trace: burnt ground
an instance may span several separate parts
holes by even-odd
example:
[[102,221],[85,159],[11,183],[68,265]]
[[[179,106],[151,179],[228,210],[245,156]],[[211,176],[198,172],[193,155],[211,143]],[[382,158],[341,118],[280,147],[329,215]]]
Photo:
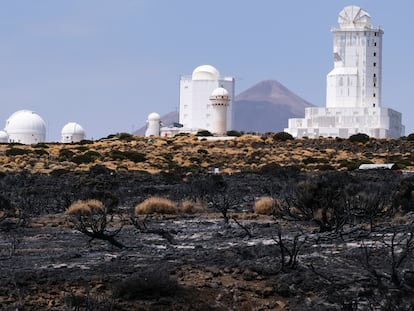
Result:
[[[180,179],[173,176],[126,176],[117,177],[106,172],[99,174],[58,176],[6,175],[1,178],[2,196],[9,199],[14,206],[33,207],[33,213],[27,213],[24,224],[16,226],[17,219],[12,217],[1,224],[0,239],[0,310],[412,310],[414,306],[413,216],[410,211],[399,218],[384,216],[375,220],[373,229],[367,222],[347,224],[337,230],[322,232],[314,222],[254,215],[250,209],[255,198],[272,191],[279,192],[281,184],[305,179],[301,174],[286,173],[275,176],[263,176],[251,174],[225,177],[226,182],[234,184],[240,199],[239,209],[230,210],[240,225],[232,218],[227,225],[220,214],[210,212],[194,215],[153,215],[146,220],[147,228],[170,233],[171,239],[166,239],[163,235],[143,232],[126,222],[116,239],[128,247],[119,249],[104,241],[93,240],[74,229],[64,212],[68,202],[107,190],[120,199],[119,204],[126,220],[127,210],[145,197],[158,194],[172,198],[187,197],[195,192],[186,177]],[[401,184],[401,177],[395,176],[384,178],[376,176],[362,176],[389,187]],[[122,221],[116,214],[111,229],[116,229]]]
[[[129,247],[121,250],[99,240],[91,241],[85,236],[72,228],[63,213],[44,217],[34,218],[27,227],[1,233],[0,310],[382,310],[409,310],[413,307],[414,271],[412,255],[397,271],[402,283],[400,287],[387,279],[392,267],[391,240],[394,235],[398,241],[405,240],[394,250],[400,255],[407,237],[406,233],[413,229],[405,224],[379,224],[375,232],[371,232],[363,226],[345,228],[342,233],[318,233],[315,227],[303,224],[252,217],[245,219],[240,214],[238,221],[251,232],[252,237],[246,236],[246,231],[231,220],[227,226],[217,214],[206,214],[189,217],[154,218],[148,221],[148,226],[167,230],[173,234],[172,244],[157,234],[140,233],[132,226],[125,227],[117,238]],[[289,254],[282,270],[280,248],[277,244],[279,229],[283,241],[289,251],[294,251],[293,240],[297,237],[297,266],[288,264]],[[134,287],[142,292],[134,292]]]

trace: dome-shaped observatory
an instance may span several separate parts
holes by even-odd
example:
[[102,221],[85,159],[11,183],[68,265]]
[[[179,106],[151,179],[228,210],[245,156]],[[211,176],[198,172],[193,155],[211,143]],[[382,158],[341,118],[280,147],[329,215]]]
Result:
[[73,122],[69,122],[62,128],[61,135],[61,142],[64,143],[70,143],[79,142],[85,139],[86,135],[84,130],[80,124]]
[[26,110],[21,110],[14,113],[8,118],[6,122],[5,131],[9,137],[9,142],[14,143],[30,144],[34,144],[45,141],[46,133],[46,125],[42,118],[39,115],[32,111]]

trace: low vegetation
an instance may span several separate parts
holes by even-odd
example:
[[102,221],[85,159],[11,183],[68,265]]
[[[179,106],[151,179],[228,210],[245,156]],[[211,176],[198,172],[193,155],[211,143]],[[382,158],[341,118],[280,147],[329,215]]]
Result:
[[[92,141],[69,144],[48,144],[44,143],[31,146],[0,144],[0,172],[19,171],[24,168],[30,172],[50,174],[55,170],[63,170],[88,171],[91,166],[102,165],[114,171],[120,170],[148,172],[152,174],[161,172],[178,173],[200,173],[210,172],[215,169],[222,173],[253,172],[262,172],[277,167],[294,167],[299,170],[311,172],[336,170],[345,171],[356,170],[361,163],[396,163],[401,169],[414,170],[414,157],[411,152],[414,148],[414,141],[411,134],[401,139],[373,139],[364,134],[353,134],[349,139],[331,138],[309,139],[295,139],[285,132],[258,135],[244,134],[234,131],[228,133],[233,136],[232,140],[211,141],[192,135],[180,135],[173,138],[153,138],[149,139],[124,133],[109,136],[101,141]],[[210,136],[209,132],[198,132],[199,136]],[[26,165],[33,159],[37,159],[33,165]]]

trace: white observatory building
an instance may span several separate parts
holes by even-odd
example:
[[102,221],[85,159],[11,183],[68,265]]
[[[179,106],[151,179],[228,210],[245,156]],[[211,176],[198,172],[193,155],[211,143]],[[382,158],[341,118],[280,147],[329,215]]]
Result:
[[235,79],[232,77],[227,77],[221,78],[218,70],[212,66],[208,65],[203,65],[194,69],[191,77],[180,76],[180,95],[179,122],[188,132],[196,132],[200,129],[214,132],[213,119],[213,109],[210,99],[210,97],[215,89],[222,88],[228,92],[229,96],[226,118],[226,131],[231,130],[233,118],[232,110],[235,87]]
[[0,143],[7,143],[9,142],[9,138],[8,134],[4,131],[0,131]]
[[147,122],[147,126],[145,134],[146,137],[153,136],[160,136],[161,120],[160,121],[161,118],[159,114],[154,112],[148,115]]
[[381,98],[382,66],[382,37],[384,33],[382,29],[372,27],[370,15],[358,6],[347,6],[339,14],[338,20],[339,28],[332,28],[334,68],[327,76],[326,99],[326,107],[313,107],[305,108],[305,118],[288,119],[288,127],[284,130],[295,137],[304,137],[317,138],[321,136],[341,137],[345,138],[357,133],[364,133],[372,137],[381,138],[398,138],[404,135],[405,129],[401,122],[402,118],[401,113],[389,108],[382,107]]
[[69,122],[62,128],[61,133],[61,142],[64,143],[72,143],[79,142],[85,139],[86,135],[85,131],[82,127],[82,126],[77,123],[73,122]]
[[21,110],[14,113],[7,119],[5,128],[5,132],[7,133],[10,143],[34,144],[45,141],[46,133],[46,125],[42,118],[39,115],[32,111],[26,110]]
[[212,122],[211,133],[218,135],[225,135],[227,131],[227,111],[229,107],[229,103],[231,99],[228,92],[225,88],[219,87],[212,92],[210,99],[212,110]]

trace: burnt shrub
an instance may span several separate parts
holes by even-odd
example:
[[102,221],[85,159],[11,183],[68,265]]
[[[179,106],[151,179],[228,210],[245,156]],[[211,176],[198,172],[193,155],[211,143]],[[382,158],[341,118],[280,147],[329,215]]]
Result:
[[356,133],[358,134],[351,135],[349,138],[350,141],[356,143],[360,142],[361,143],[367,143],[370,139],[370,138],[367,134],[361,133]]
[[154,266],[138,272],[126,279],[114,284],[113,295],[117,298],[122,298],[128,300],[142,299],[149,298],[170,296],[174,296],[180,288],[176,280],[171,277],[167,270],[164,267]]

